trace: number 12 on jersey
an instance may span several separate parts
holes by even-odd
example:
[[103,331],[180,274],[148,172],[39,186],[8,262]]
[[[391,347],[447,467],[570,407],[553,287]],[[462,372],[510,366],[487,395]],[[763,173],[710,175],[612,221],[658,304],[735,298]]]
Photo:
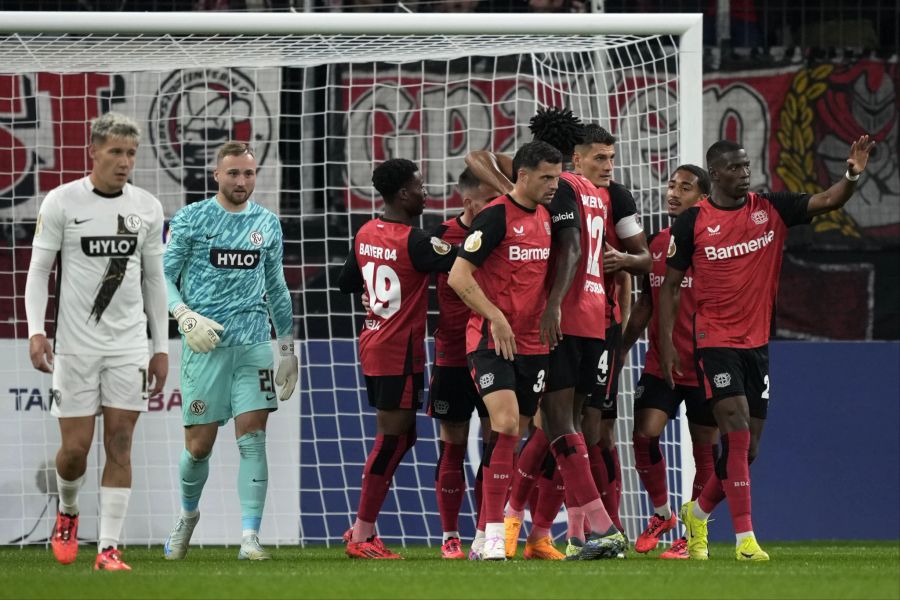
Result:
[[365,281],[370,300],[371,312],[377,316],[386,319],[396,313],[400,308],[402,298],[399,278],[396,272],[388,265],[377,265],[371,261],[362,266],[361,272]]
[[588,274],[597,277],[602,275],[600,266],[600,262],[602,254],[604,229],[604,217],[587,215],[586,220],[586,225],[588,234],[588,256],[586,269]]

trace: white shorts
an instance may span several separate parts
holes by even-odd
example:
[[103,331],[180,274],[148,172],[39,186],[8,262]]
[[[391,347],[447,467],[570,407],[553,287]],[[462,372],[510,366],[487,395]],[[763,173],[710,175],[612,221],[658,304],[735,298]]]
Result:
[[101,406],[141,412],[148,411],[148,393],[147,370],[149,359],[147,352],[115,356],[86,356],[70,354],[56,354],[54,362],[51,397],[51,414],[61,418],[92,416],[101,413]]

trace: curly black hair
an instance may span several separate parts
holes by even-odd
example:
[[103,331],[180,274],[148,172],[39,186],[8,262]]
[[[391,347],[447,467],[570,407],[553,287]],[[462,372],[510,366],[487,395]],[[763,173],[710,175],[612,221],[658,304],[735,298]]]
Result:
[[529,126],[535,140],[543,141],[551,145],[561,152],[568,161],[574,152],[574,147],[582,142],[584,127],[580,119],[568,109],[561,109],[553,107],[539,109],[529,122]]
[[373,171],[372,180],[373,185],[386,201],[390,202],[400,189],[412,180],[415,174],[419,170],[415,163],[409,160],[401,158],[392,158],[377,166]]

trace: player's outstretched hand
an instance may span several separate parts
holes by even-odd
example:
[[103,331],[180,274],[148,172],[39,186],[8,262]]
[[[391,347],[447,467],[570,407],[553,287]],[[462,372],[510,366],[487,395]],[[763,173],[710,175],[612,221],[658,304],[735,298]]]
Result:
[[147,384],[150,386],[148,392],[151,397],[160,393],[163,389],[167,380],[168,370],[168,355],[165,353],[156,353],[150,359],[147,372],[148,379]]
[[847,160],[848,170],[853,177],[865,170],[869,156],[877,143],[867,135],[862,135],[859,139],[852,143]]
[[561,330],[561,314],[560,307],[548,303],[546,308],[540,319],[540,338],[542,344],[547,344],[552,351],[564,337]]
[[493,337],[495,346],[495,350],[497,354],[508,360],[514,360],[516,352],[515,336],[505,316],[501,314],[497,319],[491,321],[491,330]]
[[174,309],[172,313],[185,337],[185,341],[191,350],[198,353],[207,353],[214,349],[218,344],[220,340],[218,333],[224,330],[222,325],[191,310],[186,305],[182,304]]
[[32,364],[37,370],[47,373],[52,373],[54,355],[52,345],[44,334],[35,334],[29,340],[29,351]]
[[299,363],[298,358],[294,353],[294,346],[293,339],[278,339],[279,353],[280,357],[278,366],[276,370],[275,381],[276,385],[280,387],[279,400],[283,401],[288,400],[291,396],[298,380]]

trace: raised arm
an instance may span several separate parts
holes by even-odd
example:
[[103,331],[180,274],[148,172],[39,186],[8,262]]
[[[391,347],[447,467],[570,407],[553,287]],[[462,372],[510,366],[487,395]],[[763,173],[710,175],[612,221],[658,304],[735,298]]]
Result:
[[466,155],[465,160],[466,164],[481,182],[493,188],[500,194],[510,193],[514,187],[511,181],[512,173],[512,159],[508,155],[498,154],[485,150],[475,150]]
[[863,135],[851,145],[850,151],[846,162],[848,166],[846,174],[825,191],[815,194],[810,198],[807,208],[807,216],[812,217],[821,215],[843,207],[854,193],[859,176],[865,169],[870,154],[876,144],[875,140],[870,139],[868,135]]

